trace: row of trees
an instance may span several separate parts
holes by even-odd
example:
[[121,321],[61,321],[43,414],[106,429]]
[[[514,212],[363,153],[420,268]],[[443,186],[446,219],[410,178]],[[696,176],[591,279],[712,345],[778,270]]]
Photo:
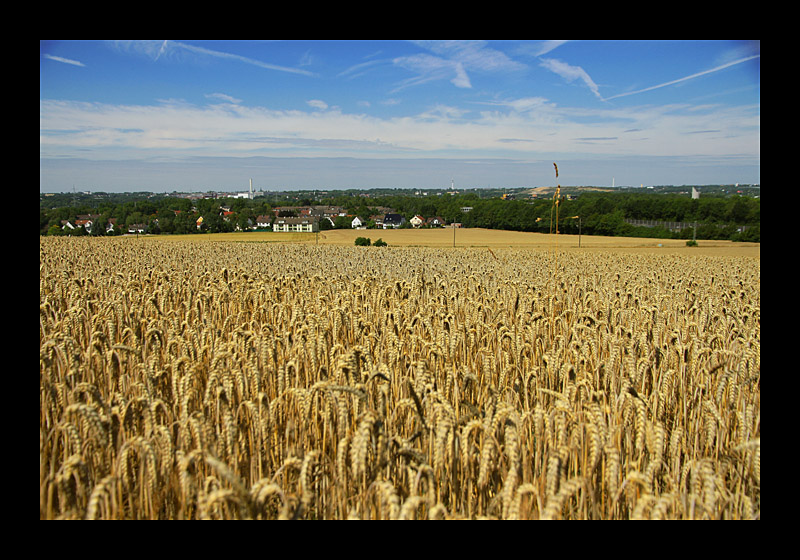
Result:
[[408,219],[415,214],[426,216],[439,215],[448,222],[461,222],[463,226],[548,233],[555,230],[557,217],[559,233],[578,233],[580,227],[582,234],[597,235],[672,238],[691,238],[693,234],[691,228],[675,233],[659,227],[651,228],[632,225],[625,220],[645,220],[685,222],[697,222],[697,239],[725,239],[760,242],[760,198],[736,196],[727,197],[719,196],[693,199],[689,196],[627,193],[590,192],[571,199],[562,198],[556,208],[552,197],[530,200],[483,199],[473,195],[467,195],[420,198],[416,197],[387,197],[376,199],[376,203],[392,207]]
[[[447,223],[460,222],[463,226],[549,233],[555,230],[557,216],[559,233],[578,233],[579,226],[583,234],[675,238],[692,238],[691,229],[675,233],[664,229],[632,226],[626,220],[644,220],[697,222],[697,239],[728,239],[740,241],[760,241],[760,199],[746,196],[711,196],[694,199],[688,196],[622,192],[590,192],[571,199],[562,197],[556,210],[552,197],[520,200],[503,200],[499,198],[482,198],[476,194],[428,196],[389,195],[369,198],[341,194],[322,198],[293,201],[294,205],[330,205],[343,207],[349,215],[365,218],[377,212],[376,207],[389,207],[409,220],[415,215],[443,218]],[[40,205],[40,234],[61,232],[61,220],[70,220],[81,214],[100,215],[99,222],[105,224],[112,217],[120,227],[142,223],[148,225],[151,233],[177,233],[222,232],[249,228],[259,215],[272,215],[274,206],[288,205],[284,198],[259,197],[253,200],[236,198],[191,200],[163,195],[115,201],[114,197],[81,200],[81,204],[52,204],[57,201],[43,199]],[[339,217],[331,227],[326,219],[321,222],[322,227],[349,228],[352,218]],[[229,207],[231,214],[223,217],[221,206]],[[197,229],[197,219],[203,216],[201,228]]]

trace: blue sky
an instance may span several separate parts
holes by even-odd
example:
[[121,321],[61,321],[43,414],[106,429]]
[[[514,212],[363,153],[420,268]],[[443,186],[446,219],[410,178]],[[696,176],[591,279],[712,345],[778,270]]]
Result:
[[202,41],[40,41],[40,192],[165,190],[246,190],[251,179],[256,190],[392,187],[439,188],[512,187],[555,185],[552,162],[558,162],[561,185],[632,185],[760,183],[760,41]]

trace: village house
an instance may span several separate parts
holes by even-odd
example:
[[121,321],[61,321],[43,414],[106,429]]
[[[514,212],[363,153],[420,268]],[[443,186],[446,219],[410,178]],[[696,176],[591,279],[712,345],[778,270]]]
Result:
[[383,218],[383,229],[393,228],[395,229],[401,227],[406,221],[404,217],[399,214],[385,214]]
[[352,220],[351,224],[351,228],[356,229],[365,227],[365,223],[357,216]]
[[83,227],[87,232],[91,232],[91,229],[93,225],[93,221],[91,218],[83,217],[79,217],[75,221],[75,225],[78,227]]
[[[94,226],[101,216],[99,215],[85,214],[87,215],[78,215],[75,220],[61,220],[62,230],[66,231],[67,229],[72,230],[82,227],[87,233],[91,233]],[[111,218],[105,226],[106,234],[114,231],[116,224],[116,218]]]
[[273,231],[278,232],[319,232],[319,217],[300,217],[296,218],[290,217],[277,217],[272,225]]
[[369,217],[369,221],[372,221],[375,225],[376,228],[381,228],[383,227],[383,223],[384,215],[380,214],[376,215],[372,215]]
[[[84,214],[82,215],[77,215],[75,222],[75,227],[83,227],[87,232],[91,233],[93,225],[101,218],[101,215],[94,214]],[[106,224],[106,229],[108,226]]]
[[256,223],[255,228],[267,228],[271,227],[272,223],[272,217],[265,215],[259,215],[256,219]]
[[435,217],[427,218],[425,222],[427,226],[432,227],[444,227],[445,223],[444,219],[438,216]]
[[424,218],[423,217],[419,215],[414,215],[409,221],[411,225],[415,228],[419,228],[424,222]]
[[313,206],[308,209],[308,215],[323,218],[323,217],[333,219],[340,216],[345,216],[347,215],[344,209],[339,206]]

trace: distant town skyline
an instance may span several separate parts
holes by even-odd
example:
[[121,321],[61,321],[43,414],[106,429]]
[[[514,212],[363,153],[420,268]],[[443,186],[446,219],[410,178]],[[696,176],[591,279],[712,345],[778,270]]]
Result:
[[256,190],[405,188],[507,188],[555,185],[552,163],[558,161],[561,185],[612,186],[760,183],[760,42],[754,41],[76,41],[40,41],[40,192],[101,191],[105,192],[247,190],[251,177]]

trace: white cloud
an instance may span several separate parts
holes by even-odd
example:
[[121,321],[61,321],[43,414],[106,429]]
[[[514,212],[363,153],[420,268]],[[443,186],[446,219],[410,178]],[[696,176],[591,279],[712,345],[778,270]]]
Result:
[[48,54],[44,54],[43,56],[48,59],[51,60],[63,63],[77,66],[81,67],[85,67],[85,65],[79,61],[74,60]]
[[468,112],[456,107],[448,106],[439,104],[427,111],[417,116],[416,118],[427,120],[443,120],[458,119],[465,115]]
[[573,66],[565,62],[555,59],[546,59],[541,59],[541,66],[559,75],[568,81],[572,82],[576,79],[582,80],[597,97],[602,99],[597,85],[583,68],[579,66]]
[[155,57],[155,60],[157,60],[165,53],[167,48],[168,42],[167,40],[164,40]]
[[448,79],[455,87],[467,89],[472,88],[469,72],[485,72],[516,71],[526,68],[523,64],[514,61],[501,51],[488,47],[485,41],[414,41],[416,45],[430,52],[393,58],[393,64],[416,73],[417,75],[401,82],[394,91],[435,80]]
[[224,102],[235,104],[239,104],[242,100],[238,99],[226,94],[220,93],[214,93],[210,94],[206,94],[205,97],[212,100],[218,100]]
[[524,69],[523,65],[511,59],[504,53],[496,49],[488,47],[486,41],[417,41],[416,44],[448,60],[462,64],[464,68],[471,70],[490,71],[507,71]]
[[451,81],[456,87],[463,88],[471,88],[472,86],[469,78],[464,68],[463,63],[459,62],[454,63],[455,77]]
[[[256,155],[313,156],[405,157],[411,154],[421,155],[531,157],[538,153],[588,153],[601,155],[709,155],[744,154],[758,158],[760,143],[760,120],[758,107],[690,106],[603,108],[593,110],[561,107],[542,98],[532,97],[491,103],[486,111],[465,113],[462,109],[442,104],[417,115],[383,118],[328,109],[328,103],[311,99],[308,111],[279,111],[228,103],[197,106],[181,102],[149,106],[132,106],[40,100],[40,157],[105,157],[122,154],[136,158],[167,155],[246,156]],[[614,139],[576,144],[586,138]],[[696,133],[713,129],[719,133]]]
[[525,98],[515,99],[496,104],[500,104],[511,108],[515,111],[521,113],[533,111],[537,111],[541,112],[555,110],[556,105],[545,98],[541,97],[527,97]]
[[311,107],[315,109],[321,110],[325,111],[328,107],[328,104],[321,100],[314,99],[312,100],[308,100],[306,103]]
[[567,40],[548,40],[542,42],[538,47],[535,54],[537,56],[541,56],[550,52],[560,46],[568,42]]
[[341,77],[347,76],[352,77],[361,76],[369,69],[376,66],[387,63],[391,63],[393,61],[386,59],[380,59],[376,60],[372,60],[357,64],[350,67],[339,73],[338,76]]
[[392,60],[395,65],[414,72],[417,76],[401,81],[393,91],[396,92],[408,87],[414,86],[440,79],[449,79],[456,87],[469,88],[471,84],[464,68],[460,63],[424,53],[399,57]]

